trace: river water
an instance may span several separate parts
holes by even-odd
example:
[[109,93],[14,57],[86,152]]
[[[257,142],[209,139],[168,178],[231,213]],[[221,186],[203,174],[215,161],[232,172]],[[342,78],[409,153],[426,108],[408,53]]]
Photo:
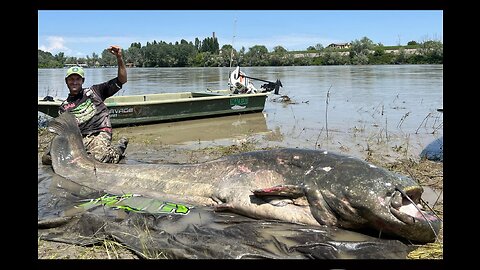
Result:
[[[246,67],[242,69],[248,76],[270,81],[280,80],[283,85],[278,96],[273,94],[268,98],[263,112],[264,124],[257,125],[258,119],[251,123],[247,121],[253,133],[258,129],[264,135],[265,128],[272,133],[268,136],[263,136],[261,141],[268,141],[269,146],[320,148],[343,151],[359,156],[374,143],[381,144],[403,151],[408,155],[417,156],[426,145],[443,135],[443,116],[437,109],[443,107],[443,65],[369,65],[365,66]],[[128,81],[116,95],[123,95],[191,91],[203,91],[209,89],[226,89],[230,68],[226,67],[209,68],[128,68]],[[183,123],[152,125],[128,129],[138,136],[142,134],[164,134],[161,139],[168,143],[180,143],[203,140],[205,133],[215,134],[226,129],[236,130],[238,135],[238,117],[231,121],[226,118],[189,121]],[[38,69],[38,96],[43,97],[47,95],[65,98],[69,92],[63,80],[66,69]],[[116,77],[117,68],[87,68],[84,87]],[[173,136],[167,136],[165,131],[180,125],[189,131],[180,136],[178,132],[171,131]],[[226,126],[218,127],[218,122],[227,121]],[[253,81],[258,89],[263,82]],[[280,96],[287,96],[291,102],[286,102],[286,98]]]

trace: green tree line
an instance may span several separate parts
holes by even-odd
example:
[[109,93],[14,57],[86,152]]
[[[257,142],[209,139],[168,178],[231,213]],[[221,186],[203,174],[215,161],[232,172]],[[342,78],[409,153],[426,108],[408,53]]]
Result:
[[[137,67],[211,67],[246,66],[300,66],[323,65],[348,65],[391,64],[443,64],[443,45],[441,41],[430,40],[418,43],[414,41],[408,42],[406,46],[385,46],[380,43],[375,43],[366,37],[350,42],[350,47],[341,49],[332,47],[324,47],[320,44],[310,46],[304,51],[289,51],[281,46],[275,46],[271,52],[263,45],[255,45],[247,50],[243,47],[238,51],[229,44],[225,44],[220,49],[218,41],[215,37],[209,37],[201,41],[197,38],[191,43],[183,39],[174,43],[162,41],[147,42],[144,46],[140,43],[132,43],[129,48],[123,50],[124,59],[128,66]],[[89,56],[79,58],[75,57],[66,57],[63,52],[53,55],[49,52],[38,50],[38,68],[57,68],[72,64],[83,64],[91,67],[110,66],[116,66],[116,58],[105,49],[100,55],[93,53]]]

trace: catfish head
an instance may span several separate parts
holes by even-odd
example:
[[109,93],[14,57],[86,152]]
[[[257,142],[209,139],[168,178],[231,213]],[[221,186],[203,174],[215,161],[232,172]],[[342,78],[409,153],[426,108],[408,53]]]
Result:
[[305,174],[304,183],[305,192],[309,201],[312,214],[320,224],[333,224],[341,227],[357,229],[362,228],[369,228],[377,230],[382,233],[399,236],[414,242],[434,242],[440,229],[441,220],[432,213],[422,209],[421,200],[423,189],[418,183],[411,178],[377,167],[362,160],[338,155],[334,158],[330,157],[321,160],[309,170],[309,174]]

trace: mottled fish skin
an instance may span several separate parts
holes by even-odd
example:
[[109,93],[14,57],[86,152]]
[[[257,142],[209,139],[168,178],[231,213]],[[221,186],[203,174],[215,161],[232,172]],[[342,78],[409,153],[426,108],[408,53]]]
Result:
[[370,228],[416,242],[433,242],[440,228],[441,221],[432,214],[424,211],[416,213],[403,196],[408,195],[415,203],[419,203],[423,189],[412,179],[375,166],[359,159],[322,150],[293,149],[289,148],[242,153],[199,164],[108,164],[98,162],[88,156],[84,148],[80,133],[73,116],[68,113],[64,113],[49,123],[49,130],[57,134],[52,141],[51,152],[53,169],[58,174],[73,181],[97,190],[102,190],[113,194],[130,193],[194,204],[214,206],[218,210],[228,210],[256,218],[274,219],[297,223],[313,225],[331,225],[351,229]]

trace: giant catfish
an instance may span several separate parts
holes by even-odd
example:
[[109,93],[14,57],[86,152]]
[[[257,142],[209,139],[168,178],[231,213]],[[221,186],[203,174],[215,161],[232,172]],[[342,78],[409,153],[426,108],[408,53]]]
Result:
[[394,173],[359,159],[322,150],[293,149],[289,148],[241,153],[198,164],[109,164],[97,162],[86,153],[80,132],[75,119],[70,113],[65,113],[49,122],[49,130],[57,135],[52,139],[50,152],[55,173],[80,184],[99,190],[114,194],[133,193],[155,198],[169,199],[191,204],[212,206],[219,210],[227,210],[258,219],[271,219],[310,225],[329,225],[349,229],[373,229],[379,232],[422,243],[435,241],[441,225],[440,219],[430,212],[421,210],[420,201],[423,189],[417,182],[408,177]]

